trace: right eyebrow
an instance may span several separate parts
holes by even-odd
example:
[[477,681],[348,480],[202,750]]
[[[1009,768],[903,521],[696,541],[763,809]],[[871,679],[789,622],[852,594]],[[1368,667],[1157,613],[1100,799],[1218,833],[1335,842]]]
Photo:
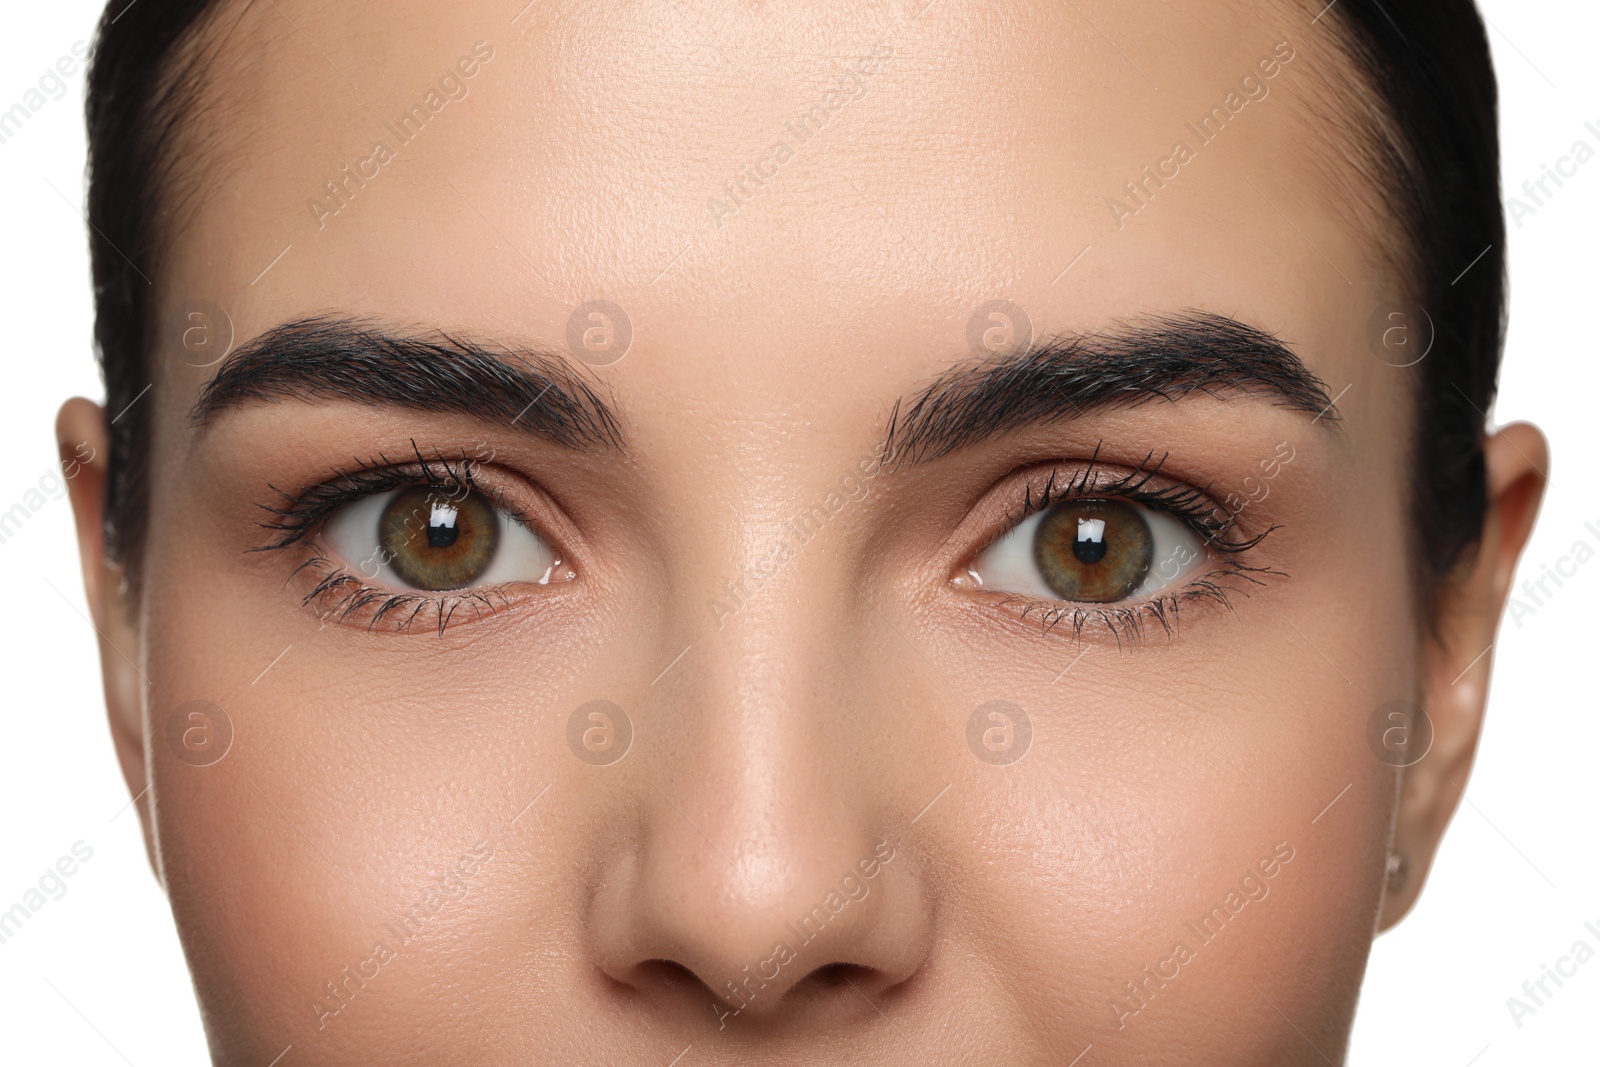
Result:
[[204,429],[220,412],[249,403],[289,398],[307,401],[349,401],[374,406],[391,405],[420,411],[457,413],[488,422],[504,422],[522,432],[574,450],[624,448],[620,422],[610,406],[555,352],[526,348],[497,350],[441,332],[428,337],[393,333],[368,320],[319,316],[285,322],[269,329],[235,351],[202,390],[190,413],[191,423]]
[[987,357],[955,364],[913,397],[895,404],[883,448],[884,456],[913,464],[929,461],[1027,425],[1075,419],[1100,409],[1135,406],[1156,399],[1176,402],[1196,392],[1227,400],[1250,397],[1303,413],[1331,430],[1341,417],[1323,382],[1278,338],[1233,319],[1208,312],[1191,310],[1114,326],[1102,332],[1060,336],[1003,357]]

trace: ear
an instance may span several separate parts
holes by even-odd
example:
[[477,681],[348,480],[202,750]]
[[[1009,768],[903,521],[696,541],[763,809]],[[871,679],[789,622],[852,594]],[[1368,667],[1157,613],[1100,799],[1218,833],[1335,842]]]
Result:
[[107,559],[104,518],[110,454],[110,435],[104,407],[83,398],[72,398],[61,407],[56,422],[57,448],[73,507],[86,600],[96,633],[106,702],[114,748],[126,782],[143,824],[146,849],[154,871],[149,804],[145,792],[148,783],[143,742],[142,709],[145,680],[138,662],[140,644],[134,609],[126,595],[123,568]]
[[1403,859],[1402,876],[1386,892],[1377,925],[1380,931],[1397,923],[1415,903],[1446,826],[1462,798],[1481,731],[1496,635],[1520,555],[1527,543],[1547,484],[1548,444],[1536,426],[1520,423],[1505,427],[1485,442],[1488,507],[1480,545],[1446,582],[1433,606],[1438,625],[1438,639],[1424,639],[1423,705],[1432,726],[1432,744],[1421,760],[1404,770],[1392,852]]

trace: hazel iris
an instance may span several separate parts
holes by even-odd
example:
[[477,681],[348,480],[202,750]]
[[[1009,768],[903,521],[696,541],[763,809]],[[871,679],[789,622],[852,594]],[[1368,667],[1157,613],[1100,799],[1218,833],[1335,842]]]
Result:
[[384,510],[379,525],[380,543],[387,561],[407,584],[419,589],[436,591],[464,588],[477,582],[490,567],[499,544],[501,531],[495,510],[478,492],[432,486],[417,486],[397,492]]
[[1055,505],[1038,523],[1032,548],[1036,564],[1050,590],[1063,600],[1102,603],[1126,599],[1138,589],[1147,576],[1154,553],[1154,537],[1146,521],[1133,506],[1118,500],[1072,500]]

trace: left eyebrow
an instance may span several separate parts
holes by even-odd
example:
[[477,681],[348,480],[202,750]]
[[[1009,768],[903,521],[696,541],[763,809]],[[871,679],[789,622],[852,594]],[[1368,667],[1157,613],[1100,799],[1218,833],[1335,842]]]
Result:
[[617,412],[567,362],[554,352],[533,348],[490,347],[440,332],[426,337],[389,330],[370,320],[317,315],[276,325],[233,352],[202,390],[190,413],[191,424],[203,430],[224,411],[260,401],[292,398],[310,402],[342,401],[457,414],[514,427],[519,432],[576,451],[625,451]]
[[1096,333],[1056,337],[1007,356],[954,365],[914,396],[895,402],[883,448],[886,461],[923,463],[1029,425],[1078,418],[1097,410],[1130,407],[1156,399],[1177,401],[1197,391],[1224,400],[1251,396],[1328,421],[1330,429],[1340,418],[1324,384],[1280,339],[1228,317],[1192,310],[1181,314],[1141,320]]

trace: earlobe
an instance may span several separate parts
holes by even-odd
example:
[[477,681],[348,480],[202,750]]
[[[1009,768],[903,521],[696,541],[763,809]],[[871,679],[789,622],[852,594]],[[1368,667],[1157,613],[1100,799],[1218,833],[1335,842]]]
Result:
[[[107,558],[104,532],[105,505],[110,455],[109,429],[104,408],[84,398],[73,398],[61,406],[56,423],[57,450],[73,507],[86,602],[97,637],[105,698],[115,751],[131,796],[142,798],[148,781],[144,757],[142,715],[144,679],[137,662],[139,643],[133,611],[125,596],[121,568]],[[148,806],[137,803],[144,826],[147,851],[151,841]]]
[[1423,705],[1431,725],[1431,746],[1420,760],[1405,768],[1391,854],[1403,857],[1404,879],[1390,879],[1379,918],[1380,931],[1397,923],[1416,901],[1442,835],[1464,794],[1483,719],[1496,634],[1520,555],[1527,544],[1547,482],[1548,445],[1538,428],[1520,422],[1501,429],[1484,445],[1488,502],[1481,542],[1439,591],[1433,608],[1438,636],[1424,643]]

